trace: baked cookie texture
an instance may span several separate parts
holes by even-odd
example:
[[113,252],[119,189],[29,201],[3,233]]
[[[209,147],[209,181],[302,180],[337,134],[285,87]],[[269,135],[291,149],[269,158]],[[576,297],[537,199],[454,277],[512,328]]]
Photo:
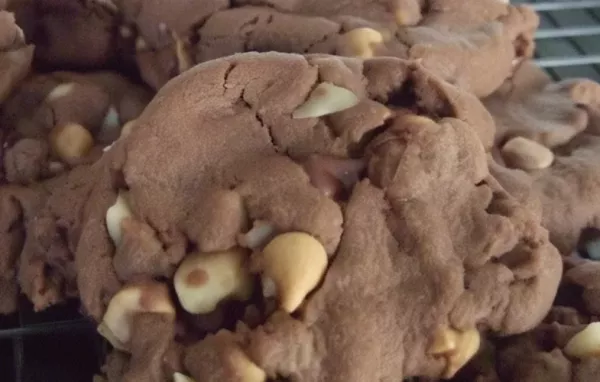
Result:
[[67,72],[55,72],[48,74],[31,76],[15,90],[3,106],[0,120],[5,136],[0,192],[2,243],[0,255],[3,275],[1,313],[9,313],[15,309],[17,286],[33,303],[37,311],[78,295],[76,283],[77,272],[73,257],[76,243],[72,238],[80,229],[83,207],[88,201],[92,187],[90,181],[94,174],[87,169],[101,157],[106,147],[119,137],[127,125],[133,123],[150,99],[149,92],[116,74],[107,72],[83,74]]
[[538,23],[537,15],[528,8],[507,5],[495,0],[485,1],[439,1],[425,2],[413,1],[379,2],[379,8],[371,2],[296,2],[295,6],[279,6],[277,2],[270,3],[268,7],[247,6],[216,12],[198,29],[199,42],[195,44],[195,57],[198,62],[241,51],[278,51],[300,53],[325,53],[358,57],[390,56],[420,60],[425,67],[447,80],[480,96],[489,95],[512,73],[514,62],[531,55],[533,48],[532,37]]
[[32,0],[7,0],[8,9],[15,13],[19,25],[23,28],[28,41],[36,46],[35,54],[36,64],[45,69],[87,69],[100,69],[118,63],[120,55],[125,53],[127,41],[119,35],[119,19],[115,7],[108,1]]
[[565,270],[554,305],[542,323],[530,332],[484,344],[480,352],[467,367],[462,370],[458,378],[485,382],[524,381],[528,382],[549,380],[563,382],[578,381],[587,382],[596,380],[600,364],[597,357],[598,323],[598,294],[594,292],[597,286],[598,263],[577,255],[565,257]]
[[[577,246],[581,231],[587,228],[598,228],[597,206],[599,201],[597,190],[600,183],[595,158],[599,143],[600,113],[599,103],[600,87],[592,81],[575,79],[554,83],[539,69],[532,66],[523,66],[514,77],[495,94],[484,101],[494,118],[497,125],[495,163],[491,167],[492,172],[510,193],[542,214],[542,225],[549,230],[551,241],[565,255],[569,255]],[[519,138],[521,148],[514,149],[515,138]]]
[[[5,190],[1,188],[0,193],[0,304],[0,314],[13,312],[16,308],[18,288],[15,278],[16,271],[15,266],[25,234],[20,225],[22,214],[21,206],[14,200],[6,196]],[[0,1],[0,105],[28,74],[33,57],[34,47],[26,43],[22,29],[16,23],[14,14],[5,10],[7,5]],[[0,159],[5,155],[7,135],[3,125],[0,125]],[[0,160],[0,188],[3,182],[4,174],[4,167]]]
[[[598,84],[580,79],[554,83],[537,68],[522,61],[531,56],[538,19],[531,9],[494,0],[302,1],[298,0],[103,1],[0,0],[0,17],[0,62],[6,62],[0,93],[0,313],[15,312],[19,292],[39,311],[75,297],[113,348],[97,381],[356,381],[387,380],[434,381],[593,381],[599,364],[576,338],[596,335],[593,323],[600,314],[596,259],[600,258],[595,165],[600,120]],[[159,92],[155,95],[122,75],[101,70],[136,65],[142,80]],[[44,73],[29,74],[31,59]],[[96,70],[84,74],[59,70]]]
[[29,72],[34,52],[34,47],[26,43],[23,30],[17,25],[14,14],[5,10],[5,6],[0,3],[0,104],[6,99],[12,90]]
[[490,170],[504,188],[542,218],[542,225],[549,230],[550,239],[563,255],[564,272],[553,308],[540,326],[527,333],[488,344],[488,351],[482,351],[469,367],[463,370],[468,380],[494,381],[596,381],[600,364],[597,357],[598,323],[600,308],[597,277],[599,270],[597,201],[598,178],[595,158],[600,143],[598,133],[600,111],[598,99],[600,89],[597,83],[584,79],[571,79],[555,83],[540,69],[531,64],[525,64],[497,92],[483,101],[496,123],[495,147],[490,160]]
[[[3,158],[3,175],[0,179],[15,184],[30,184],[53,175],[77,164],[92,162],[98,158],[104,147],[110,144],[119,137],[121,128],[126,123],[135,120],[152,97],[147,90],[112,72],[98,72],[83,74],[71,72],[53,72],[49,74],[33,75],[17,88],[3,106],[0,120],[5,136],[5,152]],[[74,136],[85,137],[85,145],[73,144],[70,139]]]
[[[485,147],[492,146],[494,129],[490,116],[474,96],[448,84],[416,63],[393,58],[357,59],[322,55],[258,54],[250,53],[219,59],[196,67],[168,83],[145,109],[129,136],[118,140],[96,163],[75,169],[64,180],[52,179],[69,189],[69,203],[73,205],[73,194],[82,196],[70,219],[54,206],[68,198],[59,185],[41,211],[53,210],[53,222],[72,221],[66,236],[76,274],[75,281],[85,311],[101,323],[99,329],[119,351],[110,356],[105,370],[108,380],[170,380],[176,371],[197,381],[253,380],[282,377],[308,381],[358,381],[410,377],[451,377],[476,353],[483,334],[492,333],[502,336],[524,332],[538,325],[552,305],[562,270],[561,258],[540,224],[540,217],[520,205],[488,172]],[[213,284],[224,278],[230,280],[226,291]]]
[[275,1],[181,0],[170,2],[155,0],[93,0],[82,2],[46,0],[12,0],[11,4],[30,31],[31,39],[38,47],[36,56],[42,64],[72,68],[96,68],[116,63],[123,64],[135,62],[144,81],[157,90],[170,79],[198,63],[236,53],[251,51],[277,51],[293,53],[321,53],[363,57],[388,56],[418,60],[427,68],[443,78],[479,96],[488,96],[511,74],[515,63],[533,55],[533,35],[538,23],[537,14],[527,7],[510,5],[497,0],[448,1],[444,0],[314,1]]

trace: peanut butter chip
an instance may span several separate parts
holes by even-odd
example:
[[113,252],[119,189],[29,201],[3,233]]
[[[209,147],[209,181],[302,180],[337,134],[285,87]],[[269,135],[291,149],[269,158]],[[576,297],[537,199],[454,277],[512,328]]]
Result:
[[509,166],[525,170],[538,170],[550,167],[554,159],[554,155],[552,151],[539,143],[530,139],[522,137],[515,137],[510,140],[502,147],[501,152],[504,159]]
[[196,287],[204,285],[209,279],[209,276],[207,272],[202,269],[196,269],[192,271],[187,275],[186,280],[187,284],[191,287]]

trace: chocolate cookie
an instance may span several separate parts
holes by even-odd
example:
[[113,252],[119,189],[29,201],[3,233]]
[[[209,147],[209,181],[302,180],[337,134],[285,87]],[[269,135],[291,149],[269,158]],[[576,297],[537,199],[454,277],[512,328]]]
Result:
[[0,122],[6,137],[6,146],[3,161],[7,181],[12,183],[29,184],[62,171],[68,166],[93,161],[102,153],[102,149],[118,138],[122,127],[136,118],[150,99],[150,94],[144,89],[113,73],[101,72],[86,74],[79,74],[67,72],[55,72],[51,74],[33,76],[20,86],[5,104]]
[[[492,146],[494,127],[489,115],[474,96],[451,86],[416,63],[392,58],[362,59],[268,53],[239,55],[204,63],[165,85],[137,121],[136,128],[89,167],[80,167],[61,180],[53,179],[52,194],[41,211],[56,224],[67,224],[62,231],[74,264],[77,286],[86,312],[100,322],[99,331],[119,350],[131,355],[112,357],[107,372],[123,375],[121,380],[169,380],[177,372],[200,381],[224,381],[238,375],[255,382],[280,376],[311,381],[364,381],[416,376],[451,377],[478,351],[481,338],[488,333],[503,335],[521,333],[534,327],[544,318],[555,296],[562,268],[559,256],[536,217],[509,195],[488,172],[485,149]],[[67,216],[59,206],[76,196]]]
[[568,382],[572,381],[591,382],[597,380],[597,376],[600,371],[600,361],[596,355],[600,340],[598,322],[591,322],[572,308],[555,307],[547,319],[547,323],[542,324],[531,332],[501,342],[497,345],[495,359],[498,382],[511,381],[538,382],[547,381]]
[[3,10],[0,6],[0,104],[4,102],[16,85],[25,78],[29,71],[33,57],[34,47],[26,44],[24,34],[22,30],[17,24],[13,13]]
[[126,35],[137,34],[136,55],[142,77],[154,88],[159,88],[171,78],[188,69],[196,63],[237,53],[251,51],[275,51],[295,53],[322,53],[361,57],[388,56],[421,60],[424,66],[449,81],[480,96],[487,96],[512,74],[514,63],[531,56],[533,49],[533,35],[538,23],[537,15],[529,8],[509,5],[497,0],[447,1],[391,0],[342,2],[296,1],[240,1],[231,6],[222,0],[205,0],[198,6],[192,7],[192,2],[184,1],[167,7],[158,2],[120,1],[115,3],[122,12],[128,24],[123,27]]
[[226,0],[186,0],[174,2],[166,2],[159,0],[114,0],[112,2],[120,12],[123,21],[119,31],[120,37],[128,40],[132,39],[136,42],[130,53],[134,55],[136,61],[142,77],[148,84],[156,89],[164,85],[169,79],[190,68],[193,64],[184,43],[193,40],[195,35],[194,29],[205,21],[208,16],[217,11],[229,7],[230,2]]
[[600,199],[598,170],[596,156],[600,142],[600,86],[588,80],[570,80],[554,83],[536,67],[524,66],[499,92],[484,101],[496,121],[497,128],[495,160],[499,165],[494,164],[492,170],[506,189],[542,215],[542,223],[550,232],[550,239],[565,256],[575,250],[582,230],[586,228],[599,228],[597,203]]
[[[537,26],[537,16],[528,8],[508,6],[495,0],[487,1],[435,2],[420,5],[418,1],[397,1],[397,8],[375,7],[372,2],[332,3],[332,7],[343,9],[335,11],[322,2],[301,1],[296,3],[298,10],[282,12],[278,7],[242,7],[216,12],[198,30],[199,41],[194,48],[197,63],[237,52],[250,50],[304,53],[325,53],[358,57],[391,56],[421,60],[425,67],[447,80],[480,96],[487,96],[503,82],[512,72],[514,62],[532,54],[532,35]],[[384,11],[379,17],[370,12],[378,9]]]
[[[0,3],[0,106],[7,99],[13,90],[26,76],[29,72],[33,57],[34,47],[26,44],[24,34],[22,30],[16,23],[14,15],[15,14],[2,10],[7,4]],[[4,183],[6,175],[3,160],[8,143],[7,144],[8,135],[3,125],[0,125],[0,184]],[[32,150],[37,152],[37,149],[30,145],[24,150]],[[10,216],[6,221],[10,221]],[[12,214],[7,213],[8,217]]]
[[457,375],[456,381],[500,382],[519,381],[531,382],[536,381],[546,381],[569,382],[574,381],[591,382],[596,380],[600,365],[596,354],[600,348],[599,311],[600,295],[596,292],[598,287],[597,277],[600,270],[597,262],[584,259],[577,255],[564,257],[565,271],[553,307],[540,325],[527,333],[506,338],[492,338],[482,345],[482,349],[472,362]]
[[101,69],[116,62],[125,43],[121,38],[118,32],[120,23],[116,8],[110,5],[110,1],[91,0],[87,1],[53,0],[8,0],[9,9],[16,13],[18,21],[24,28],[28,41],[36,46],[35,57],[37,64],[47,69]]
[[[91,180],[94,176],[88,165],[96,161],[120,135],[126,136],[149,99],[149,93],[116,74],[105,72],[82,74],[56,72],[51,74],[33,76],[19,87],[4,105],[1,122],[6,139],[3,161],[5,176],[1,183],[12,183],[0,187],[0,201],[3,211],[0,221],[2,240],[0,256],[3,289],[6,293],[0,297],[0,311],[8,312],[15,308],[17,285],[16,274],[22,291],[33,303],[37,311],[79,294],[76,285],[77,274],[73,256],[81,218],[80,214],[92,190]],[[82,168],[68,171],[77,165]]]

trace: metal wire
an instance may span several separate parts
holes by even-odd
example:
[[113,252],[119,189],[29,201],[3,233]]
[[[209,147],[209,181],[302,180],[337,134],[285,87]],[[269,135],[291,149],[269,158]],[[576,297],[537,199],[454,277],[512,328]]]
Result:
[[529,3],[532,8],[539,12],[556,11],[561,11],[573,9],[584,9],[589,8],[600,7],[600,0],[574,0],[570,1],[521,1],[521,3]]
[[541,27],[535,35],[538,45],[535,62],[541,67],[545,68],[555,79],[576,76],[585,76],[600,81],[600,46],[597,50],[590,42],[597,38],[600,43],[600,0],[582,0],[560,1],[541,0],[536,1],[514,1],[520,3],[526,3],[538,11],[541,21]]
[[574,0],[570,1],[546,1],[542,2],[538,1],[526,1],[520,3],[529,3],[532,8],[539,12],[550,11],[559,11],[579,9],[584,9],[596,7],[600,7],[600,0]]
[[[63,337],[74,336],[82,341],[81,347],[78,351],[89,353],[97,352],[100,358],[105,353],[98,351],[91,346],[89,340],[95,336],[95,327],[91,321],[80,316],[77,304],[68,304],[62,307],[55,307],[42,313],[35,313],[30,303],[23,299],[19,301],[18,312],[4,321],[0,328],[0,344],[4,349],[12,343],[12,376],[15,382],[35,381],[39,380],[38,374],[44,372],[44,366],[39,365],[44,363],[37,355],[40,350],[37,344],[43,342],[43,338],[49,338],[53,341],[60,342]],[[3,360],[0,364],[3,368],[9,365],[10,358]],[[46,376],[49,380],[56,380],[51,373]],[[8,381],[3,374],[1,381]],[[57,353],[61,353],[61,349],[57,349]]]
[[538,40],[545,39],[572,37],[578,37],[587,36],[600,35],[600,26],[584,26],[582,27],[569,28],[559,29],[549,29],[539,30],[534,37]]
[[536,60],[537,65],[543,68],[554,68],[570,66],[595,65],[600,64],[600,55],[592,55],[588,56],[575,57],[553,58],[541,58]]
[[21,337],[28,336],[59,334],[63,332],[81,332],[93,330],[93,326],[89,320],[83,319],[79,319],[77,320],[73,320],[52,322],[41,324],[37,324],[2,330],[0,332],[0,340],[7,339],[20,339]]

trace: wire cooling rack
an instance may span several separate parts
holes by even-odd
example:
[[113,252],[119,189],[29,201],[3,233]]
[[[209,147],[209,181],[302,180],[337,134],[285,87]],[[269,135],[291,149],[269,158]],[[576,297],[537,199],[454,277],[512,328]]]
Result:
[[[106,346],[96,334],[94,325],[79,315],[77,305],[72,303],[35,314],[27,301],[21,301],[19,313],[11,316],[0,316],[0,381],[31,382],[90,382],[94,373],[99,369]],[[541,25],[536,37],[537,43],[536,62],[547,70],[554,79],[578,77],[587,77],[600,82],[600,0],[555,0],[535,1],[513,0],[513,3],[530,4],[540,13]]]
[[528,0],[530,1],[517,0],[512,3],[528,4],[538,11],[540,18],[540,28],[536,35],[537,44],[536,59],[537,64],[545,68],[552,77],[556,80],[564,78],[584,77],[600,81],[600,0]]
[[34,313],[29,302],[23,299],[19,304],[19,313],[9,316],[0,316],[0,381],[31,382],[91,382],[93,374],[101,367],[105,344],[95,333],[95,326],[89,321],[79,315],[77,305],[74,301],[63,306],[51,308],[41,313]]

